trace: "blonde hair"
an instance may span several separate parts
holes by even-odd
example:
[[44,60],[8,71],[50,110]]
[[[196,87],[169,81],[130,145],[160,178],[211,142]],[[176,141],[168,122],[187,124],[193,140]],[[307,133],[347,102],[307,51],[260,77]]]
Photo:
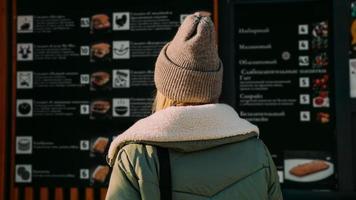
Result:
[[200,105],[212,103],[216,103],[219,101],[209,102],[210,103],[204,102],[193,102],[195,103],[189,102],[183,102],[170,99],[162,94],[158,91],[157,90],[156,94],[152,107],[152,113],[159,111],[172,106],[187,106]]

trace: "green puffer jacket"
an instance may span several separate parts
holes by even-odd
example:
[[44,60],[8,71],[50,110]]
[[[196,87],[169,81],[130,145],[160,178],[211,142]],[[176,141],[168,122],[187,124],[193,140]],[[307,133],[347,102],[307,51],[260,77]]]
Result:
[[239,118],[236,112],[230,106],[223,104],[210,104],[201,106],[171,107],[156,113],[147,118],[141,120],[125,132],[117,137],[111,145],[109,150],[108,161],[113,168],[106,200],[160,200],[159,179],[159,163],[155,146],[169,148],[170,156],[172,179],[173,200],[283,200],[275,166],[266,147],[258,137],[258,128],[245,120]]

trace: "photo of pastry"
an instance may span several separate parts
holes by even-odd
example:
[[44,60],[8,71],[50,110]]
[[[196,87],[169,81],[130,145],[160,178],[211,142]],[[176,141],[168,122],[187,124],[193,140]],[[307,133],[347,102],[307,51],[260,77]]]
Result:
[[111,45],[107,43],[96,43],[91,46],[91,51],[90,58],[92,62],[99,61],[106,61],[110,59],[111,47]]
[[91,29],[90,33],[94,33],[104,31],[109,31],[111,29],[111,25],[109,16],[105,14],[97,14],[92,16],[91,21],[90,29]]
[[312,159],[288,159],[284,161],[285,169],[284,174],[285,172],[285,179],[288,180],[298,182],[310,182],[319,181],[327,178],[333,174],[334,172],[334,167],[333,163],[324,160]]
[[110,117],[110,113],[111,105],[110,101],[104,100],[96,100],[92,102],[90,106],[90,118],[93,119],[101,119],[108,118]]
[[110,89],[110,74],[106,72],[102,71],[98,71],[100,72],[95,72],[91,74],[90,83],[90,89],[95,91],[96,90],[105,90]]
[[317,122],[318,122],[322,124],[326,124],[330,122],[330,114],[326,112],[319,112],[316,114],[316,118]]
[[105,151],[108,145],[109,141],[110,140],[106,137],[99,137],[91,144],[93,144],[91,150],[92,152],[97,153],[101,153],[101,154],[105,153]]
[[107,180],[110,170],[109,166],[102,165],[98,165],[100,166],[97,166],[92,174],[91,178],[94,183],[103,183]]

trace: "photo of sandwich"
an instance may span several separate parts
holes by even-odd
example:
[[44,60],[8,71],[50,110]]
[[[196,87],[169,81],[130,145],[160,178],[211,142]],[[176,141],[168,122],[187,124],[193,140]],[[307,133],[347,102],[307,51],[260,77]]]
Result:
[[284,171],[285,175],[285,179],[288,180],[298,182],[310,182],[319,181],[327,178],[333,174],[334,174],[334,167],[333,163],[330,162],[325,160],[315,159],[288,159],[284,161],[285,168]]
[[109,111],[111,107],[111,105],[110,101],[102,100],[96,100],[91,103],[90,109],[91,115],[91,119],[109,118]]
[[100,72],[95,72],[91,74],[91,80],[90,78],[91,88],[89,89],[93,90],[104,89],[109,89],[107,88],[111,85],[109,84],[110,78],[110,74],[106,72],[102,71],[98,71]]
[[98,14],[93,16],[92,15],[91,22],[91,27],[90,25],[91,32],[92,34],[96,32],[106,30],[110,30],[111,26],[110,19],[107,14]]
[[108,138],[104,137],[98,137],[93,144],[91,149],[93,153],[94,152],[97,153],[101,153],[101,154],[105,153],[106,147],[108,146],[109,140]]
[[104,183],[106,180],[109,174],[110,170],[108,166],[100,165],[99,166],[98,165],[92,174],[92,179],[94,182],[95,184],[95,182],[100,183]]
[[91,47],[91,53],[90,57],[92,62],[99,61],[99,60],[104,61],[109,59],[109,55],[111,51],[111,45],[107,43],[96,43],[98,44],[93,44]]

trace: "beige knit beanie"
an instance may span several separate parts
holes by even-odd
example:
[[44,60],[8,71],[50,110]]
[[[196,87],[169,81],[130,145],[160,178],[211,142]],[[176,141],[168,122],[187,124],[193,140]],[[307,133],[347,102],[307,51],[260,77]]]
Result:
[[154,79],[158,91],[170,99],[182,102],[197,103],[209,103],[217,101],[221,93],[223,70],[223,66],[218,55],[215,30],[214,25],[209,16],[198,12],[192,15],[187,16],[172,41],[164,46],[159,55],[156,62]]

